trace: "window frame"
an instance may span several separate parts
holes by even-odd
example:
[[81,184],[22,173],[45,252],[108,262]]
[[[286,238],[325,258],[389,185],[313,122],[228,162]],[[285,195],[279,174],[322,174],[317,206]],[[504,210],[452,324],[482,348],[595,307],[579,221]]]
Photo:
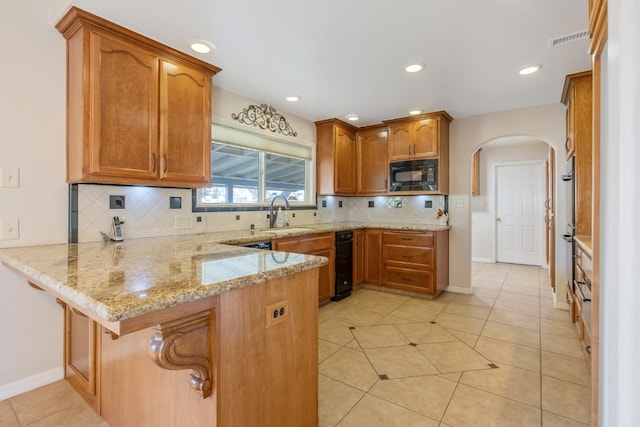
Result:
[[[234,143],[226,141],[219,141],[212,137],[211,144],[218,143],[258,151],[259,155],[258,188],[258,203],[201,203],[202,188],[192,189],[192,212],[244,211],[253,211],[268,210],[271,204],[271,200],[266,200],[266,153],[305,160],[305,201],[289,201],[291,209],[317,209],[316,185],[315,181],[316,175],[316,147],[314,143],[285,136],[272,134],[255,129],[249,130],[230,123],[219,120],[215,120],[212,124],[212,135],[216,135],[213,129],[219,126],[227,128],[233,132],[239,131],[248,134],[249,138],[259,137],[280,144],[290,145],[294,150],[302,148],[309,151],[310,159],[284,154],[282,152],[257,149],[249,145],[245,146],[239,143]],[[213,157],[210,165],[213,170]]]

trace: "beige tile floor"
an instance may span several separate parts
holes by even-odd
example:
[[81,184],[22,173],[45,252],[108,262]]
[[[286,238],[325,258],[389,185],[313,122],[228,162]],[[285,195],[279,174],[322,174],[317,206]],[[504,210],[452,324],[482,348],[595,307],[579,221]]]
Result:
[[319,384],[319,414],[321,427],[381,426],[584,426],[590,423],[590,380],[586,362],[568,312],[554,309],[547,272],[539,268],[511,265],[473,263],[473,295],[445,293],[433,301],[386,293],[364,288],[357,291],[349,298],[320,308]]
[[[321,307],[319,333],[319,414],[321,427],[456,426],[582,426],[589,424],[589,376],[586,363],[567,312],[553,309],[546,271],[538,268],[508,265],[473,263],[474,295],[445,293],[433,301],[361,288],[347,299]],[[64,380],[0,402],[0,426],[108,426]]]

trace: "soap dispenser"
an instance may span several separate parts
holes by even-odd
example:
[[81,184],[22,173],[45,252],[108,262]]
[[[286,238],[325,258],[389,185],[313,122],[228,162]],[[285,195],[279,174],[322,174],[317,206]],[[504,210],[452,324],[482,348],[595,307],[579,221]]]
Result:
[[278,228],[282,228],[284,225],[284,221],[282,211],[283,210],[279,207],[276,214],[276,218],[275,227]]

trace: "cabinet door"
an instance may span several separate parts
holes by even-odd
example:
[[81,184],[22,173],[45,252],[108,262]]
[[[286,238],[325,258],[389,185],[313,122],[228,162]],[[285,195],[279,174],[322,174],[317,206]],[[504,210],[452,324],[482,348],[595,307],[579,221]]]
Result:
[[334,163],[335,167],[335,194],[353,194],[356,190],[355,145],[355,136],[353,132],[337,127],[336,126]]
[[95,410],[99,412],[100,399],[98,359],[99,333],[99,325],[83,314],[66,305],[65,312],[65,376],[68,381]]
[[160,139],[161,155],[159,160],[160,180],[182,184],[208,184],[211,179],[211,114],[211,80],[207,75],[184,65],[179,65],[163,60],[161,64],[160,77]]
[[373,130],[359,133],[357,137],[356,148],[357,178],[357,187],[356,192],[359,194],[367,194],[386,193],[388,189],[388,163],[387,158],[388,152],[387,131]]
[[419,158],[430,157],[438,157],[438,119],[424,119],[413,123],[413,157]]
[[575,109],[573,105],[573,101],[575,97],[575,86],[573,86],[571,90],[567,105],[566,116],[566,132],[565,151],[566,159],[569,160],[573,155],[575,151],[575,138],[574,134],[575,128]]
[[329,263],[319,269],[319,277],[318,292],[319,302],[325,301],[335,295],[335,249],[333,233],[325,233],[304,237],[291,237],[273,240],[272,245],[274,250],[281,251],[314,255],[328,257]]
[[365,256],[364,247],[364,230],[355,230],[353,240],[353,281],[354,287],[363,283],[364,281],[364,260]]
[[476,196],[480,195],[480,152],[483,148],[479,148],[474,154],[472,160],[472,168],[471,172],[472,184],[472,196]]
[[364,277],[365,283],[377,285],[381,284],[381,273],[382,265],[381,261],[382,257],[382,233],[378,230],[366,230],[365,235],[365,266]]
[[319,269],[318,300],[320,302],[328,300],[335,295],[335,248],[326,249],[309,253],[311,255],[327,257],[329,259],[329,263]]
[[412,125],[411,121],[406,123],[401,123],[389,125],[388,142],[388,157],[389,161],[394,160],[401,160],[411,158],[413,154]]
[[[155,180],[157,175],[158,119],[158,58],[150,53],[131,44],[97,33],[91,33],[90,91],[91,111],[85,111],[91,118],[91,124],[86,131],[91,133],[91,138],[84,138],[89,154],[89,175],[107,177],[105,182],[126,183],[126,179],[118,180],[118,177]],[[79,130],[70,128],[70,133]],[[70,93],[71,97],[78,96]]]

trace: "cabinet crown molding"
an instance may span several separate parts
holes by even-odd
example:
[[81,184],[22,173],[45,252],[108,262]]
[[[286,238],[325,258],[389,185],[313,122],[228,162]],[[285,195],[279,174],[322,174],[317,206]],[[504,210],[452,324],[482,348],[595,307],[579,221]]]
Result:
[[148,49],[159,55],[172,60],[187,63],[194,67],[200,68],[204,72],[210,73],[214,75],[223,70],[216,66],[184,53],[178,50],[135,32],[127,28],[107,20],[77,7],[72,6],[65,14],[56,25],[55,28],[68,40],[79,30],[84,27],[96,30],[100,30],[109,34],[116,35],[121,39],[125,39],[131,42],[144,45]]

